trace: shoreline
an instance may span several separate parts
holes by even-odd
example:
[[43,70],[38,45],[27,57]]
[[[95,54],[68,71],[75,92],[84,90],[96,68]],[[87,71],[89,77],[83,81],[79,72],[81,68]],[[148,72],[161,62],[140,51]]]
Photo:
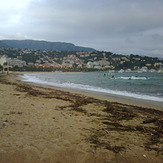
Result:
[[118,101],[110,101],[103,99],[99,99],[92,96],[86,96],[86,94],[76,93],[72,91],[57,89],[38,85],[20,81],[17,77],[18,74],[1,75],[0,78],[0,148],[0,163],[15,163],[19,162],[34,163],[52,162],[56,163],[60,162],[64,163],[68,162],[85,163],[92,163],[96,162],[101,163],[105,162],[122,163],[129,163],[133,162],[138,163],[142,162],[161,163],[163,157],[162,145],[163,135],[162,133],[163,111],[157,110],[151,108],[121,103]]
[[[109,93],[105,93],[93,91],[86,90],[73,88],[69,88],[53,86],[46,84],[33,83],[34,82],[23,81],[21,77],[20,77],[23,82],[31,83],[31,84],[38,85],[45,87],[49,87],[50,88],[69,91],[73,93],[82,94],[86,96],[97,98],[102,100],[106,100],[114,102],[119,102],[125,104],[134,105],[142,107],[147,107],[157,109],[163,111],[163,100],[162,102],[158,101],[144,99],[140,99],[140,98],[126,96]],[[29,72],[24,72],[26,73],[21,73],[21,75],[31,73]],[[52,72],[48,72],[46,73],[50,73]],[[41,72],[36,72],[39,73]],[[54,73],[53,71],[52,73]],[[70,73],[69,71],[68,73]]]

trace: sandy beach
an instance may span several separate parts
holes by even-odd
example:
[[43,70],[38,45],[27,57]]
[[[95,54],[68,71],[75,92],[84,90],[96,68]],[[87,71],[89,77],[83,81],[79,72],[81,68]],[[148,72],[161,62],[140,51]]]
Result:
[[123,103],[120,101],[102,99],[94,96],[88,96],[70,91],[50,88],[23,82],[16,77],[17,75],[13,73],[9,75],[0,75],[0,163],[84,163],[161,163],[163,158],[163,111],[156,108],[139,104]]

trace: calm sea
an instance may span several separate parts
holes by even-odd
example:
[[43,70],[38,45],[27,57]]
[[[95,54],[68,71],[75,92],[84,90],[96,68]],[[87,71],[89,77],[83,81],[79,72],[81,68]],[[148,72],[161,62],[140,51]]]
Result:
[[40,73],[24,74],[23,76],[23,80],[26,81],[41,84],[53,86],[82,90],[92,91],[97,93],[101,93],[118,95],[127,96],[140,99],[163,102],[163,73],[118,73],[96,72],[87,72],[83,73],[79,72],[81,73]]

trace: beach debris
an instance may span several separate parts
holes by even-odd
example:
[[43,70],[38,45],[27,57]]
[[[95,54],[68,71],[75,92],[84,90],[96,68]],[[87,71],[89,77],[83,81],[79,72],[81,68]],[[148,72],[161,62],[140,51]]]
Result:
[[0,129],[6,128],[11,125],[15,125],[17,124],[13,121],[9,120],[5,119],[7,120],[0,120]]
[[19,112],[13,111],[9,111],[11,112],[7,115],[13,114],[17,114],[21,115],[23,113],[21,112],[17,111]]
[[150,123],[154,122],[158,120],[158,118],[148,118],[144,120],[143,123]]
[[108,134],[110,134],[109,131],[104,128],[102,129]]
[[16,114],[16,112],[14,111],[10,111],[10,114]]
[[22,94],[15,93],[12,95],[19,96]]

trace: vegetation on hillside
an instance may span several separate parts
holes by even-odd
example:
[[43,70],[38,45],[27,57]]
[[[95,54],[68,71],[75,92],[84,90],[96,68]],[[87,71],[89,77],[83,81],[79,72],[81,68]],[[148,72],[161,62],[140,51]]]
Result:
[[119,70],[123,69],[126,70],[128,69],[133,70],[137,70],[141,68],[145,68],[151,70],[151,69],[156,70],[162,69],[163,61],[155,57],[156,58],[145,56],[143,56],[131,54],[129,55],[115,54],[111,52],[98,51],[94,52],[87,52],[65,51],[45,51],[37,50],[21,49],[1,48],[0,51],[0,55],[5,55],[9,58],[16,58],[23,61],[26,61],[26,66],[21,67],[16,65],[11,66],[12,71],[13,70],[30,71],[56,71],[54,70],[63,71],[87,71],[108,70]]

